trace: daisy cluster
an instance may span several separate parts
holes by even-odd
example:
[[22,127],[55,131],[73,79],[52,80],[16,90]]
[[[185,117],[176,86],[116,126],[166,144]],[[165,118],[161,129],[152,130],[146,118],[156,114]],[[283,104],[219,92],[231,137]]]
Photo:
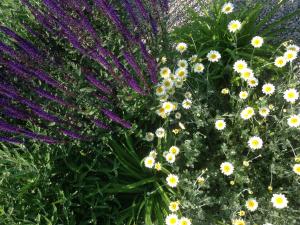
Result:
[[[249,125],[251,132],[247,134],[247,139],[239,145],[248,147],[248,154],[257,154],[254,158],[242,161],[243,167],[247,168],[255,160],[259,160],[269,141],[267,135],[260,133],[258,127],[267,125],[271,118],[282,116],[285,120],[286,129],[299,130],[300,126],[300,115],[294,107],[299,104],[299,96],[297,85],[290,83],[291,77],[287,75],[288,83],[284,86],[269,79],[263,80],[260,74],[261,70],[254,67],[255,57],[255,50],[263,47],[265,43],[264,37],[254,36],[248,44],[254,50],[250,61],[240,58],[231,64],[233,80],[238,80],[239,84],[232,82],[232,86],[221,90],[221,95],[228,96],[238,103],[238,112],[230,117],[228,113],[217,115],[211,125],[221,137],[237,123]],[[162,172],[165,176],[164,183],[172,190],[170,193],[180,189],[180,177],[174,167],[182,152],[180,144],[175,142],[176,136],[187,128],[182,121],[183,117],[193,110],[193,105],[196,99],[188,87],[188,81],[191,76],[198,78],[211,66],[222,60],[222,52],[212,49],[206,53],[204,59],[194,55],[186,58],[189,46],[184,42],[176,44],[175,48],[179,56],[173,68],[166,66],[167,61],[166,57],[161,58],[160,81],[154,90],[159,103],[156,109],[156,114],[164,121],[162,126],[156,129],[154,133],[150,132],[146,133],[145,140],[152,143],[156,138],[158,143],[156,150],[152,150],[144,160],[145,167]],[[268,64],[272,66],[274,70],[281,70],[288,65],[292,68],[299,52],[299,47],[293,44],[285,45],[284,51],[276,51]],[[246,225],[245,215],[260,210],[260,205],[265,203],[265,199],[259,200],[249,188],[244,189],[253,196],[242,200],[244,204],[237,214],[233,214],[231,222],[234,225]],[[192,225],[192,219],[182,216],[184,212],[180,210],[182,200],[177,195],[172,197],[168,207],[169,213],[165,219],[166,225]],[[271,195],[267,201],[276,209],[282,209],[288,207],[289,202],[284,191],[279,191]],[[232,162],[229,158],[218,164],[219,175],[233,178],[239,169],[235,167],[236,161]],[[235,34],[243,28],[243,23],[237,20],[231,20],[227,27],[229,33]],[[225,3],[221,10],[225,15],[234,12],[234,5],[230,3]],[[203,175],[207,169],[195,179],[195,183],[201,185],[205,183],[206,179]],[[291,170],[296,176],[300,174],[300,164],[293,164]],[[280,106],[275,104],[274,100],[283,102],[280,115],[276,115],[275,108]],[[170,130],[168,126],[170,118],[176,122],[175,128]],[[230,185],[235,186],[235,178],[230,180]],[[273,190],[271,181],[269,191]],[[275,57],[279,52],[284,54]],[[264,225],[273,225],[268,222]],[[293,153],[297,159],[294,148]],[[240,198],[240,192],[236,198]],[[231,90],[239,90],[237,92]]]

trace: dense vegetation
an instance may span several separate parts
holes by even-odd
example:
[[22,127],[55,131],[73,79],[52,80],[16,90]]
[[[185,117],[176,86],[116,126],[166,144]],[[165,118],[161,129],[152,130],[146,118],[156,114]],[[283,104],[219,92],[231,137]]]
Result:
[[5,0],[0,3],[0,205],[0,224],[42,225],[47,224],[152,225],[231,224],[235,225],[256,224],[299,224],[300,192],[300,149],[298,136],[300,124],[299,107],[299,68],[297,58],[299,47],[292,40],[282,43],[276,42],[276,36],[283,31],[285,22],[299,14],[299,10],[270,23],[272,17],[282,5],[289,4],[287,0],[281,1],[274,5],[268,14],[260,17],[265,4],[258,4],[251,8],[244,7],[240,8],[223,0],[214,1],[206,7],[201,15],[192,9],[187,10],[189,17],[186,23],[171,30],[167,26],[169,2],[165,0],[126,0],[122,1],[108,0]]

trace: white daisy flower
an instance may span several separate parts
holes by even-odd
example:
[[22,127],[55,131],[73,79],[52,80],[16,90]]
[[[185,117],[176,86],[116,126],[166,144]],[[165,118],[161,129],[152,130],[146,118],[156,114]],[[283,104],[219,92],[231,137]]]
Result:
[[175,156],[179,154],[180,150],[177,146],[171,146],[169,150],[169,152],[175,155]]
[[155,133],[158,138],[163,138],[165,135],[165,129],[163,128],[158,128]]
[[169,206],[169,210],[172,212],[175,212],[179,210],[179,208],[180,202],[178,201],[172,201],[174,202],[170,202]]
[[273,205],[273,207],[280,209],[282,209],[286,207],[287,207],[288,203],[288,201],[284,194],[273,194],[273,196],[271,200],[271,201]]
[[178,225],[178,220],[179,222],[178,217],[176,214],[171,214],[167,216],[165,220],[166,225]]
[[181,79],[182,80],[186,78],[187,76],[187,70],[184,68],[178,68],[175,72],[175,76],[177,79]]
[[158,86],[155,90],[157,96],[162,96],[166,94],[166,90],[164,86],[160,85],[161,86]]
[[254,78],[254,74],[252,69],[248,68],[244,68],[246,69],[243,69],[240,73],[241,78],[245,81],[249,81],[247,80]]
[[151,132],[147,132],[145,136],[145,140],[149,142],[153,141],[154,139],[154,134]]
[[268,116],[270,112],[269,108],[265,107],[263,107],[259,109],[259,114],[263,117],[267,117]]
[[223,120],[216,120],[215,124],[215,128],[218,130],[222,130],[225,129],[226,125],[226,122]]
[[208,61],[213,62],[217,62],[221,59],[221,55],[218,51],[212,50],[207,54]]
[[170,79],[164,79],[162,82],[162,84],[166,90],[170,90],[173,86],[174,84],[172,80]]
[[222,7],[222,13],[227,14],[229,14],[233,12],[234,6],[232,3],[228,2],[229,3],[225,3]]
[[228,176],[232,174],[233,174],[234,168],[233,164],[229,162],[224,162],[220,165],[220,169],[223,174],[227,176]]
[[299,94],[297,90],[293,88],[289,89],[284,92],[284,98],[287,102],[294,103],[295,103],[295,101],[299,98]]
[[255,48],[259,48],[263,45],[264,41],[262,37],[258,36],[254,36],[256,37],[253,37],[251,41],[251,45]]
[[193,68],[195,73],[202,73],[203,72],[205,67],[204,66],[202,63],[196,63]]
[[298,175],[300,175],[300,164],[295,164],[293,167],[293,171]]
[[258,86],[259,83],[257,78],[253,77],[249,79],[248,79],[247,83],[249,87],[253,88],[257,86]]
[[242,119],[247,120],[254,116],[255,114],[255,112],[253,108],[251,107],[247,107],[241,111],[240,115]]
[[165,157],[165,158],[167,162],[172,164],[173,162],[174,164],[176,157],[175,159],[175,155],[171,153],[167,153]]
[[228,30],[232,33],[234,33],[238,31],[242,28],[242,25],[240,21],[236,20],[232,20],[228,25]]
[[284,67],[285,66],[287,62],[285,58],[286,57],[281,56],[279,57],[277,57],[274,62],[275,66],[279,67],[280,68]]
[[173,174],[169,174],[167,178],[166,179],[167,183],[170,187],[174,187],[173,188],[177,186],[179,182],[179,180],[178,176]]
[[245,69],[247,68],[247,64],[245,60],[238,60],[234,63],[233,68],[236,72],[240,73]]
[[257,136],[255,136],[251,137],[248,141],[248,145],[251,149],[255,150],[257,149],[261,149],[263,146],[263,142],[261,138]]
[[192,101],[189,99],[185,99],[182,103],[182,107],[185,109],[190,109],[192,105]]
[[185,70],[188,66],[188,62],[186,60],[180,59],[182,60],[178,60],[177,65],[177,66],[181,68],[185,68]]
[[191,225],[191,220],[185,217],[182,217],[179,221],[178,225]]
[[197,61],[198,57],[197,55],[193,55],[193,56],[189,58],[189,61],[193,63],[195,63]]
[[246,204],[246,207],[248,210],[254,212],[252,211],[256,211],[258,207],[258,202],[254,199],[252,198],[247,200],[245,206]]
[[186,51],[188,46],[187,45],[186,43],[180,42],[182,43],[178,43],[176,47],[176,50],[182,54],[182,53]]
[[287,122],[288,120],[288,125],[291,127],[299,127],[300,125],[300,116],[298,115],[292,115],[288,118]]
[[153,168],[155,163],[155,159],[151,156],[149,156],[145,158],[144,163],[145,167],[149,168]]
[[239,98],[245,100],[243,99],[247,99],[249,94],[248,93],[247,91],[241,91],[239,94]]
[[297,52],[295,51],[289,50],[284,53],[284,57],[287,62],[291,62],[295,60],[297,57]]
[[176,79],[175,82],[175,87],[177,88],[181,88],[183,85],[183,80],[179,79]]
[[171,70],[167,67],[164,67],[160,69],[160,76],[166,79],[167,78],[169,78],[171,74]]
[[295,45],[289,45],[288,47],[287,45],[287,50],[289,50],[299,52],[300,50],[299,46]]
[[262,86],[262,92],[266,95],[272,95],[275,91],[275,86],[273,84],[269,83],[265,84]]
[[164,108],[165,113],[167,113],[171,112],[174,108],[174,107],[173,103],[169,102],[164,102],[162,106],[163,110]]

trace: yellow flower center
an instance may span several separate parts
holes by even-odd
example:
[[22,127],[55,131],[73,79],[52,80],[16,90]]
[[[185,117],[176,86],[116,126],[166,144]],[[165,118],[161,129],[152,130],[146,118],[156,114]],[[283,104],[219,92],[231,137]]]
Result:
[[231,168],[229,165],[225,165],[223,169],[224,169],[225,172],[230,172]]
[[249,201],[248,203],[248,207],[251,208],[255,207],[255,202],[253,201]]
[[293,58],[293,54],[292,53],[288,53],[287,56],[288,60],[289,59]]
[[268,87],[265,88],[266,93],[267,92],[271,92],[272,90],[272,88],[268,86]]
[[292,118],[291,121],[292,124],[297,124],[298,123],[298,119],[296,118]]
[[295,98],[295,94],[293,92],[289,92],[288,94],[288,98]]
[[279,197],[277,198],[275,199],[277,200],[275,200],[277,204],[283,204],[283,198]]
[[217,55],[216,54],[212,54],[211,57],[211,59],[216,59],[217,57]]
[[299,167],[295,167],[297,168],[295,169],[297,173],[300,173],[300,166],[297,166]]
[[280,65],[283,65],[284,63],[285,62],[281,59],[279,59],[277,63]]
[[259,145],[259,141],[257,140],[253,140],[252,143],[252,145],[257,146]]
[[170,224],[177,224],[177,219],[175,218],[171,218],[170,220]]
[[175,177],[171,177],[169,181],[170,181],[171,184],[175,184],[176,182],[176,178]]
[[[238,66],[238,70],[239,68],[240,70],[244,69],[244,65],[242,64],[238,64],[237,68]],[[245,71],[245,74],[249,73],[248,74],[250,73],[248,72],[246,73]]]

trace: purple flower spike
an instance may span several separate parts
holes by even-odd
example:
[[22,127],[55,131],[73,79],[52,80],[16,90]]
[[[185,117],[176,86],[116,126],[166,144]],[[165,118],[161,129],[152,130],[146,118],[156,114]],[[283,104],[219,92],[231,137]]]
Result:
[[107,109],[101,109],[102,113],[110,119],[115,122],[121,125],[126,128],[130,129],[132,127],[131,123],[128,122],[123,119],[113,112]]
[[107,94],[112,94],[113,90],[107,85],[98,80],[97,78],[90,73],[86,75],[86,78],[89,82],[90,83],[96,87],[103,92]]
[[0,42],[0,50],[6,53],[12,57],[15,58],[17,58],[17,55],[14,49],[9,46],[6,45],[2,42]]
[[18,127],[10,124],[3,120],[0,120],[0,131],[11,133],[15,133],[17,134],[22,132],[23,131],[25,130],[23,129]]
[[0,142],[3,142],[17,144],[22,144],[23,142],[18,140],[18,139],[10,137],[0,137]]
[[123,0],[123,2],[122,2],[124,6],[124,7],[128,14],[130,19],[131,19],[132,23],[137,27],[139,27],[140,23],[138,18],[131,4],[128,0]]
[[136,42],[135,39],[129,31],[124,25],[121,21],[116,11],[110,4],[107,0],[95,0],[96,5],[97,5],[106,16],[110,18],[110,19],[114,24],[123,36],[129,41]]
[[58,103],[64,106],[72,106],[72,105],[66,102],[61,98],[54,95],[49,92],[44,90],[45,89],[39,88],[35,88],[37,89],[34,89],[37,94],[40,95],[40,96],[53,101]]
[[38,49],[32,44],[28,41],[24,39],[11,30],[6,27],[2,26],[0,26],[0,30],[4,33],[12,38],[17,41],[18,45],[30,56],[39,60],[42,60],[42,55]]
[[81,135],[76,133],[69,130],[61,130],[62,133],[67,136],[73,139],[87,140],[88,138],[85,137]]
[[93,119],[95,120],[92,120],[95,125],[103,129],[107,130],[111,129],[110,128],[108,125],[97,119]]
[[57,140],[51,137],[50,137],[43,135],[38,134],[34,132],[25,130],[24,132],[23,130],[23,135],[29,138],[38,140],[45,143],[50,144],[56,144],[61,142]]
[[148,20],[149,18],[149,17],[146,9],[142,1],[140,0],[135,0],[136,5],[140,12],[143,17],[146,21],[150,21]]

